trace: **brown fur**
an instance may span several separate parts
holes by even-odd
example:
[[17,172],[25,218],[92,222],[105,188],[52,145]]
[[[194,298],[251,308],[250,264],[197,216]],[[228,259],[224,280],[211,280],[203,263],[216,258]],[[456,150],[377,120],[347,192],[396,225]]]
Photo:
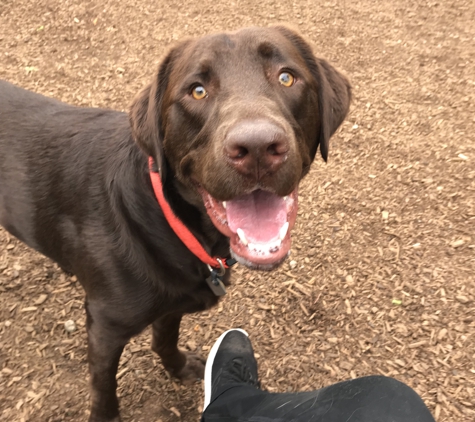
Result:
[[[211,223],[196,188],[198,183],[219,200],[226,200],[250,191],[257,185],[283,196],[293,190],[309,169],[319,145],[323,158],[327,160],[329,139],[344,119],[351,100],[348,80],[325,61],[314,57],[308,44],[292,30],[281,26],[272,28],[249,28],[234,33],[213,35],[180,43],[167,54],[152,82],[133,102],[129,115],[111,110],[78,108],[29,92],[5,82],[0,82],[0,224],[24,242],[59,263],[64,269],[77,275],[86,292],[88,358],[91,377],[92,400],[90,421],[119,421],[115,376],[121,352],[128,340],[149,325],[153,325],[152,349],[159,354],[166,369],[183,380],[194,380],[203,374],[202,358],[178,351],[177,344],[180,321],[183,314],[204,310],[216,304],[218,300],[204,281],[210,271],[178,239],[165,220],[152,191],[147,164],[150,155],[159,163],[165,194],[173,209],[211,255],[228,256],[230,243]],[[234,148],[235,140],[228,135],[237,124],[246,129],[247,122],[253,125],[245,134],[249,138],[255,128],[265,144],[268,129],[281,141],[274,156],[285,150],[286,160],[270,158],[268,165],[254,158],[243,166],[222,152]],[[275,81],[282,68],[290,68],[297,74],[298,82],[290,89],[285,89]],[[205,85],[210,96],[203,101],[194,100],[189,94],[194,83]],[[229,270],[223,280],[228,284]]]

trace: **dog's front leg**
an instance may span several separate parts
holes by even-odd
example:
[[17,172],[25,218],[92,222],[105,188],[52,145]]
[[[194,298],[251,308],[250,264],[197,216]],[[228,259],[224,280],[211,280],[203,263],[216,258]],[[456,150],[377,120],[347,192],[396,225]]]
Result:
[[165,368],[171,375],[176,377],[185,383],[190,383],[203,378],[205,360],[200,356],[192,353],[179,351],[178,347],[179,329],[182,317],[182,314],[172,314],[161,317],[154,321],[153,327],[152,350],[156,352],[160,357]]
[[88,346],[88,358],[91,388],[91,410],[89,422],[119,422],[120,420],[118,399],[116,395],[116,390],[117,386],[116,375],[121,354],[125,345],[128,341],[130,337],[123,334],[119,327],[106,318],[100,312],[94,305],[86,301]]

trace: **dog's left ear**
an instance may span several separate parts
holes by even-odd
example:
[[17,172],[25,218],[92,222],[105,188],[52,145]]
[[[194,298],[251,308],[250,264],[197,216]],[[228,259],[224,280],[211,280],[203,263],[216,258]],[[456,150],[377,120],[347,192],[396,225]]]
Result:
[[309,44],[295,31],[285,26],[274,26],[277,30],[293,43],[298,50],[315,80],[317,88],[319,114],[320,122],[320,130],[317,141],[310,152],[312,159],[314,158],[319,144],[321,154],[324,160],[327,161],[328,155],[330,137],[334,134],[345,118],[348,112],[351,100],[351,87],[347,78],[333,67],[327,61],[315,57]]
[[158,73],[155,77],[152,83],[142,90],[132,102],[129,113],[129,119],[133,138],[144,152],[153,158],[158,168],[162,181],[164,181],[166,170],[166,161],[163,150],[163,129],[164,105],[165,96],[173,66],[190,40],[181,43],[170,50],[159,66]]

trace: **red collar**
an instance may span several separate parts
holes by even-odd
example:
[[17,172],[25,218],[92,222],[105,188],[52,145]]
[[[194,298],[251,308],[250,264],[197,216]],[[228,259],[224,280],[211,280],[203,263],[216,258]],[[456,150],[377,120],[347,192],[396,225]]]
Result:
[[222,271],[224,276],[224,269],[228,268],[234,263],[233,260],[217,257],[211,257],[190,231],[174,213],[164,196],[160,174],[154,170],[154,161],[152,157],[149,157],[149,168],[151,181],[156,198],[169,224],[175,233],[191,252],[196,256],[204,263],[212,267]]

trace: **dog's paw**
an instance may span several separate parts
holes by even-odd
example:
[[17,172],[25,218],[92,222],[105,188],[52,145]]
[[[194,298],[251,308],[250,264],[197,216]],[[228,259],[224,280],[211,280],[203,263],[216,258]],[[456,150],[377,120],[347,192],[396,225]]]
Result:
[[88,422],[121,422],[121,418],[118,414],[115,416],[110,416],[103,414],[102,409],[97,410],[97,407],[93,405],[88,420]]
[[120,416],[115,417],[112,419],[106,419],[99,417],[94,416],[90,416],[90,417],[88,420],[88,422],[121,422],[121,420]]
[[183,352],[186,358],[186,362],[184,366],[181,370],[174,374],[183,384],[188,385],[193,383],[199,380],[204,378],[205,360],[203,357],[197,354],[187,352]]

